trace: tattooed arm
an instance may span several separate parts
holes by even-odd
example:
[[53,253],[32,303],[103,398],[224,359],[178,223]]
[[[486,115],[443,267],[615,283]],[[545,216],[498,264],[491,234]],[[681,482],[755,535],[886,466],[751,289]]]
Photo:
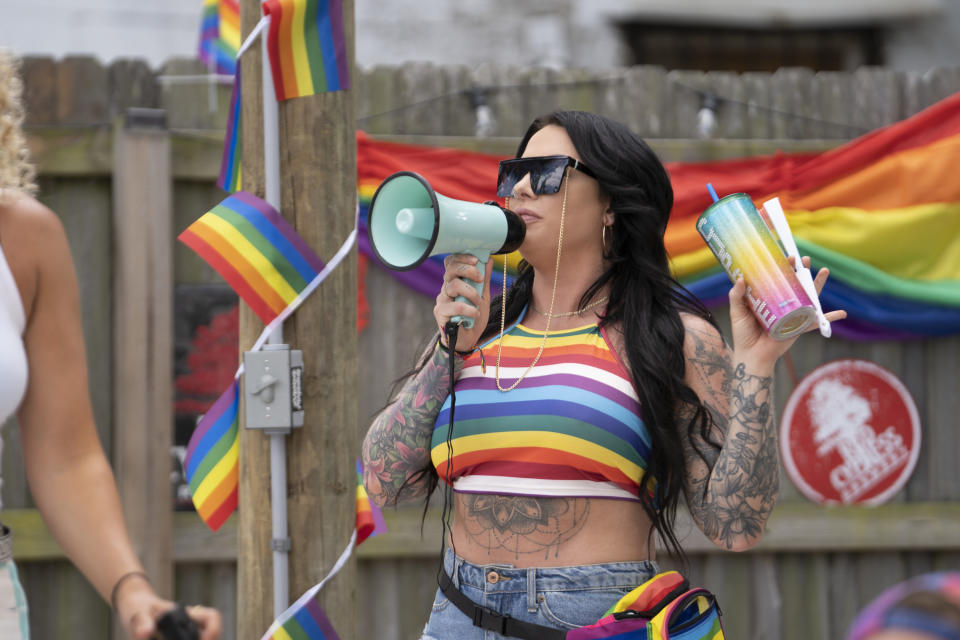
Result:
[[[427,360],[423,367],[407,381],[393,401],[376,417],[363,442],[364,484],[371,499],[380,506],[397,504],[399,500],[412,500],[426,495],[426,478],[420,478],[414,483],[406,483],[409,478],[428,464],[430,457],[430,441],[435,422],[449,391],[449,356],[441,349],[435,348],[424,356]],[[457,374],[462,366],[462,360],[456,357],[455,364]]]
[[704,320],[685,315],[686,335],[684,348],[686,364],[686,382],[698,395],[712,418],[711,442],[722,445],[719,450],[708,442],[695,429],[692,437],[686,428],[692,412],[688,409],[680,411],[679,427],[686,461],[685,494],[692,517],[707,537],[720,547],[731,550],[745,550],[756,544],[762,537],[766,523],[778,496],[779,480],[777,435],[773,419],[773,362],[731,352],[716,329]]

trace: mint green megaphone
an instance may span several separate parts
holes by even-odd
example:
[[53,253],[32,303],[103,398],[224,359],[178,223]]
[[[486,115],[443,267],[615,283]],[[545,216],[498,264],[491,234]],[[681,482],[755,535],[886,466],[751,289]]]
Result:
[[[379,260],[390,269],[403,271],[415,268],[432,255],[448,253],[468,253],[477,257],[482,274],[491,255],[509,253],[519,248],[525,234],[525,224],[518,215],[495,204],[482,204],[458,200],[438,194],[422,176],[412,172],[402,171],[389,176],[379,186],[371,202],[368,222],[370,244]],[[473,319],[454,315],[450,322],[460,323],[466,328],[473,328]],[[482,294],[482,283],[464,279]],[[468,302],[464,296],[458,296],[457,301]]]

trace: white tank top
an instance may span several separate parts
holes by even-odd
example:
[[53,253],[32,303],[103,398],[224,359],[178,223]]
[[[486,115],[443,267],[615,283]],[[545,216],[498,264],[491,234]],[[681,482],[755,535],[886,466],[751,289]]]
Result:
[[24,309],[17,286],[1,246],[0,247],[0,426],[15,412],[23,398],[26,389],[28,369],[23,337],[26,321]]

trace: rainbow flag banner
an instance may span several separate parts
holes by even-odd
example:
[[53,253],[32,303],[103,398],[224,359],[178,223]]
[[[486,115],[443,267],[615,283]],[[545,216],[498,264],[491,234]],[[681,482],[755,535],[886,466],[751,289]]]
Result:
[[237,65],[235,73],[224,143],[221,166],[217,184],[222,189],[230,193],[235,193],[241,189],[241,160],[242,156],[241,125],[242,102],[241,95],[241,66]]
[[201,27],[201,34],[198,55],[208,66],[214,66],[217,73],[234,74],[237,67],[237,52],[241,44],[240,27],[239,4],[237,0],[204,0]]
[[[832,275],[820,297],[824,310],[846,309],[849,317],[832,325],[835,336],[849,339],[884,340],[960,334],[960,182],[954,178],[960,162],[960,92],[907,119],[872,132],[832,150],[817,154],[784,154],[705,163],[667,163],[674,190],[674,207],[664,236],[675,278],[709,306],[723,305],[731,283],[695,229],[696,219],[712,201],[704,185],[711,181],[721,196],[741,192],[749,194],[757,205],[778,196],[801,254],[811,256],[814,269],[828,266]],[[494,199],[498,156],[466,151],[380,142],[358,132],[358,191],[361,207],[361,227],[364,231],[370,199],[382,179],[399,170],[412,170],[425,177],[438,192],[453,198],[478,202]],[[442,280],[442,256],[431,257],[415,270],[389,273],[407,286],[433,298]],[[374,257],[365,233],[360,234],[360,250],[369,257]],[[506,258],[511,271],[519,260],[517,253]],[[494,289],[498,288],[499,265],[494,272]]]
[[239,385],[235,380],[204,415],[191,437],[185,459],[186,477],[198,515],[214,531],[218,530],[234,511],[238,501],[238,429]]
[[271,205],[255,196],[241,191],[227,198],[213,209],[201,217],[180,234],[179,239],[194,250],[216,270],[263,321],[266,325],[294,302],[324,267],[324,263]]
[[269,15],[268,50],[277,101],[350,88],[341,0],[268,0],[262,4],[265,17]]
[[378,534],[386,532],[386,525],[381,511],[378,506],[371,502],[363,484],[363,467],[359,458],[356,462],[357,471],[356,516],[357,545]]
[[311,597],[295,609],[286,611],[274,624],[264,639],[277,640],[340,640],[329,620],[317,601],[316,597]]

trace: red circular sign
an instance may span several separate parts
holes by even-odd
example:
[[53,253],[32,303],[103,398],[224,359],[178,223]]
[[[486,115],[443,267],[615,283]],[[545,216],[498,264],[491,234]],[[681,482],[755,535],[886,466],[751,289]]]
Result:
[[915,404],[905,386],[889,371],[871,362],[857,359],[843,359],[820,366],[804,378],[790,396],[781,421],[780,448],[786,471],[799,490],[811,500],[823,504],[881,504],[905,485],[915,466],[920,449],[920,423]]

